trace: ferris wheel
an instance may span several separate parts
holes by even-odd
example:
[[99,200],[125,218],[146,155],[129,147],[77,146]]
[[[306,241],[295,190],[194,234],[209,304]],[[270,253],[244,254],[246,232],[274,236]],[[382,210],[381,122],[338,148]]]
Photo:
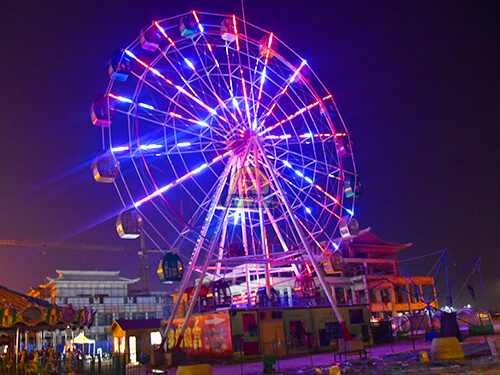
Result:
[[[235,16],[194,11],[147,24],[136,40],[113,55],[108,64],[110,80],[104,94],[96,99],[91,110],[92,123],[102,128],[102,153],[93,165],[95,180],[114,184],[123,205],[124,216],[119,224],[124,238],[136,238],[140,231],[156,248],[179,255],[185,265],[180,290],[182,294],[195,274],[201,281],[231,279],[245,286],[241,292],[248,307],[255,301],[255,283],[264,286],[266,295],[271,299],[273,275],[286,273],[298,277],[315,271],[334,309],[335,303],[324,281],[319,260],[324,252],[337,248],[339,239],[353,228],[354,202],[361,189],[354,162],[350,137],[332,96],[304,60],[275,35]],[[130,224],[140,224],[135,231]],[[195,292],[199,293],[200,281]]]

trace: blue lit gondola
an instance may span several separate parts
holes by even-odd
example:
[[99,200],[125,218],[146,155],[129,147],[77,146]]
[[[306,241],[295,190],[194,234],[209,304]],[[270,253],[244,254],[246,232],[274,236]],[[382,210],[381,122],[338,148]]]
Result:
[[121,51],[114,53],[110,59],[108,63],[108,73],[111,79],[124,82],[128,77],[131,71],[131,58],[125,54]]
[[351,197],[355,196],[357,197],[361,195],[363,190],[362,188],[362,184],[359,178],[355,176],[351,176],[351,177],[346,179],[344,183],[344,193],[347,198],[351,198]]
[[266,287],[262,287],[257,290],[256,296],[255,303],[257,307],[278,307],[280,304],[280,298],[276,290],[272,287],[270,289],[270,296],[268,296],[266,291]]
[[166,284],[167,283],[171,283],[181,281],[183,274],[183,267],[182,262],[178,254],[174,253],[169,253],[160,259],[158,266],[157,273],[161,282]]
[[181,19],[179,27],[181,35],[186,37],[193,38],[194,37],[197,30],[196,29],[196,21],[193,14],[188,14],[184,16]]
[[209,303],[214,310],[219,308],[223,308],[230,307],[232,302],[232,296],[230,288],[228,282],[223,279],[219,279],[219,280],[211,282],[208,287],[207,299],[211,299]]
[[339,150],[341,157],[348,157],[352,155],[352,149],[351,142],[348,136],[346,135],[341,135],[337,137],[338,142]]
[[319,109],[321,117],[322,116],[325,117],[329,116],[332,120],[333,119],[337,116],[337,111],[333,103],[331,102],[324,102],[322,106],[321,105]]

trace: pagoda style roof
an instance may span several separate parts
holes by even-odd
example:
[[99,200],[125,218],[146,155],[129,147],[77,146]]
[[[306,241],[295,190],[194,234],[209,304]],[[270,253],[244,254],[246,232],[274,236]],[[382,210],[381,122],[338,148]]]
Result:
[[119,276],[120,271],[93,271],[71,270],[55,270],[58,274],[58,278],[49,278],[47,279],[53,282],[58,282],[62,281],[77,282],[79,281],[84,282],[117,282],[129,284],[137,282],[141,279],[140,278],[130,279]]
[[358,235],[352,236],[347,237],[340,239],[340,247],[350,247],[359,250],[375,251],[394,252],[410,247],[413,243],[401,244],[390,242],[383,240],[371,232],[371,228],[369,226],[368,228],[361,230]]

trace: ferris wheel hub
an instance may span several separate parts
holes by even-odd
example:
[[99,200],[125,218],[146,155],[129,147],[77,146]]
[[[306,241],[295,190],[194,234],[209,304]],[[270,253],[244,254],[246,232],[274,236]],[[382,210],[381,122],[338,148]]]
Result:
[[251,129],[246,129],[246,130],[242,132],[239,136],[230,143],[228,149],[232,150],[237,154],[245,152],[246,148],[255,140],[257,139],[258,141],[259,136],[255,130]]

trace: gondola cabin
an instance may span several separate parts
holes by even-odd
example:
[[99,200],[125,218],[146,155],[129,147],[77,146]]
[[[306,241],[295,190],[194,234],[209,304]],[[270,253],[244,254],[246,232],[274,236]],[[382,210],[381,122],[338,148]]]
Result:
[[336,117],[337,115],[337,111],[333,103],[331,102],[324,102],[322,106],[319,107],[319,111],[321,116],[324,117],[329,117],[332,119]]
[[339,150],[341,157],[348,157],[352,155],[352,150],[351,143],[348,136],[346,135],[341,135],[337,137],[337,138]]
[[108,73],[111,79],[118,81],[124,82],[128,77],[131,71],[131,58],[125,54],[121,50],[113,55],[110,59],[108,63]]
[[[271,34],[266,34],[260,39],[259,50],[261,56],[270,58],[274,57],[277,52],[278,48],[278,43],[274,36],[273,36],[271,41],[270,42]],[[271,43],[270,45],[269,47],[269,43]],[[269,55],[268,53],[269,50]]]
[[325,253],[323,263],[323,269],[327,275],[331,275],[338,274],[342,272],[344,268],[344,261],[341,252],[338,250],[330,250]]
[[105,127],[109,127],[113,119],[115,111],[111,106],[109,102],[109,97],[102,95],[96,98],[91,107],[91,112],[90,116],[93,125],[98,126]]
[[231,18],[225,18],[221,24],[220,29],[222,39],[229,42],[234,42],[236,38],[236,33],[233,21]]
[[109,153],[105,153],[98,156],[93,163],[91,167],[95,181],[105,183],[110,183],[114,182],[120,171],[119,166],[119,162],[114,158],[113,154]]
[[196,29],[196,21],[193,14],[187,14],[181,18],[179,29],[182,36],[186,36],[187,37],[192,38],[194,37],[197,30]]
[[300,275],[295,278],[294,287],[295,298],[299,300],[304,300],[316,298],[318,294],[318,289],[313,277],[310,275]]
[[362,186],[361,182],[359,178],[355,176],[351,176],[351,177],[346,179],[344,182],[344,193],[347,198],[350,198],[354,196],[359,197],[362,193]]
[[158,266],[157,273],[159,277],[161,283],[168,284],[175,282],[181,281],[183,274],[183,265],[181,260],[178,254],[174,253],[168,253],[160,259]]
[[266,289],[266,287],[262,287],[260,288],[259,288],[256,294],[255,301],[255,305],[258,307],[276,307],[280,305],[280,299],[278,294],[276,290],[272,287],[270,289],[270,296],[268,296]]
[[339,224],[339,229],[341,236],[345,238],[345,237],[354,236],[358,235],[360,230],[359,228],[359,224],[355,218],[354,217],[348,218],[350,217],[344,217],[340,219]]
[[136,209],[125,211],[119,214],[116,223],[116,229],[121,239],[134,239],[138,238],[141,234],[142,230],[142,218]]
[[299,63],[298,62],[295,66],[296,70],[300,69],[295,78],[293,82],[295,82],[299,84],[306,85],[309,83],[312,77],[312,73],[310,68],[309,68],[307,64]]
[[230,287],[227,281],[223,279],[219,279],[210,283],[208,287],[208,291],[206,296],[210,307],[210,304],[213,310],[217,310],[219,308],[226,308],[231,306],[232,301],[232,297]]
[[159,45],[162,39],[161,38],[160,32],[155,24],[144,27],[141,31],[140,44],[143,49],[149,51],[156,51],[159,47]]
[[337,250],[332,252],[329,258],[331,266],[333,273],[340,273],[343,271],[344,267],[344,260],[342,255],[340,251]]

